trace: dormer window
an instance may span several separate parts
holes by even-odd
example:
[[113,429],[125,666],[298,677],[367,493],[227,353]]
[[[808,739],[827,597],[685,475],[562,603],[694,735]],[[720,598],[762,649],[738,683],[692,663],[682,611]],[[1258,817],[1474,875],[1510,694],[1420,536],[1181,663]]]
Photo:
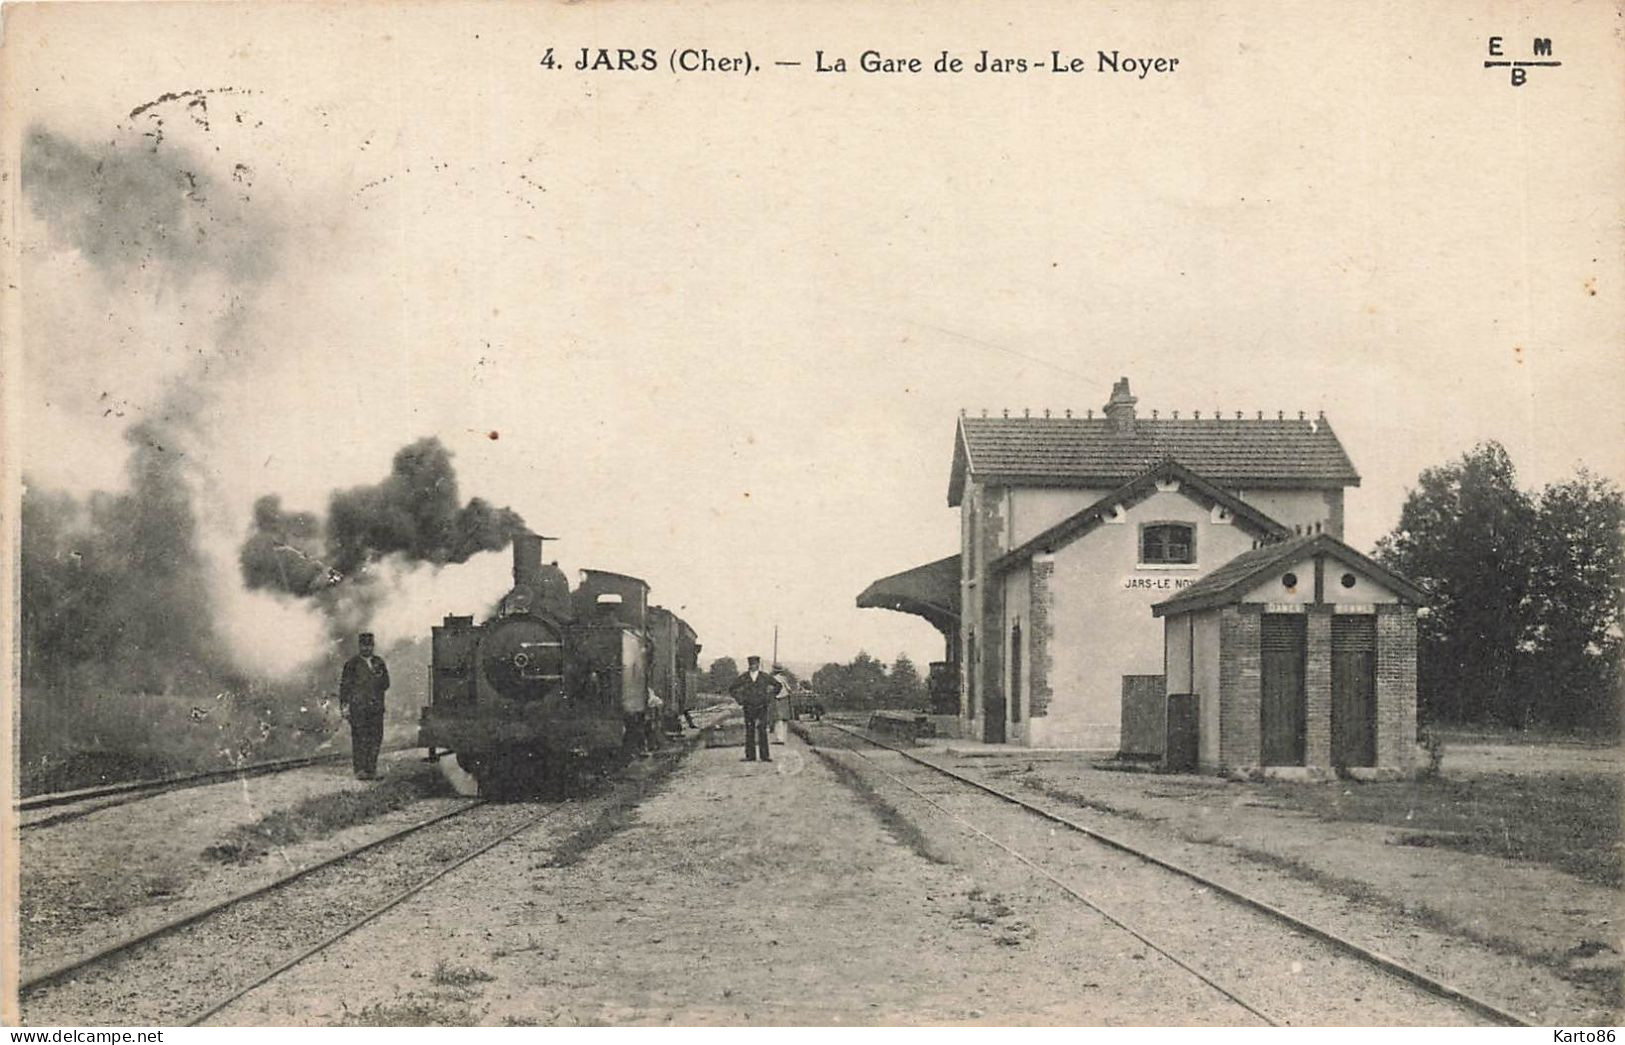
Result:
[[1145,565],[1192,565],[1196,563],[1195,550],[1195,529],[1192,525],[1181,523],[1156,523],[1142,526],[1140,537],[1140,564]]

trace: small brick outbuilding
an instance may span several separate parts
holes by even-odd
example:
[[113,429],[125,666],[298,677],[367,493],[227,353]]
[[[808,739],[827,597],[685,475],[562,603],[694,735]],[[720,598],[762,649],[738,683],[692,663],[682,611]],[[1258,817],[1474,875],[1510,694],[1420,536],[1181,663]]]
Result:
[[1240,555],[1151,610],[1164,620],[1165,673],[1170,722],[1168,754],[1193,753],[1198,769],[1230,773],[1298,767],[1309,775],[1332,770],[1405,773],[1414,769],[1416,758],[1416,617],[1425,594],[1408,580],[1359,553],[1335,537],[1323,533],[1266,545]]

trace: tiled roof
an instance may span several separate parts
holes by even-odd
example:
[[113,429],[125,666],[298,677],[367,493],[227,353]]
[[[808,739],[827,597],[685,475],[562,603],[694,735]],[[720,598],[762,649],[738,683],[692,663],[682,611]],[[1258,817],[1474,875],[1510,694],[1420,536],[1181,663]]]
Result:
[[991,569],[996,573],[1018,565],[1038,553],[1051,553],[1103,524],[1117,507],[1132,507],[1156,491],[1159,482],[1177,480],[1182,493],[1207,509],[1217,505],[1228,511],[1237,524],[1255,536],[1270,539],[1280,539],[1289,532],[1280,523],[1176,461],[1168,460],[1156,465],[1079,511],[1048,528],[992,562]]
[[857,606],[864,608],[885,608],[914,614],[925,618],[940,629],[946,630],[957,624],[960,616],[960,555],[955,555],[874,581],[856,598]]
[[1359,485],[1360,478],[1329,423],[1323,419],[1136,419],[1132,433],[1119,433],[1108,418],[961,417],[949,490],[950,507],[960,503],[967,472],[979,479],[1045,485],[1117,487],[1165,458],[1174,458],[1226,488],[1336,488]]
[[1325,554],[1365,573],[1403,598],[1415,603],[1426,602],[1426,594],[1405,577],[1390,570],[1327,533],[1298,537],[1245,552],[1219,567],[1170,599],[1152,605],[1153,614],[1158,617],[1214,607],[1235,601],[1245,594],[1265,575],[1315,554]]

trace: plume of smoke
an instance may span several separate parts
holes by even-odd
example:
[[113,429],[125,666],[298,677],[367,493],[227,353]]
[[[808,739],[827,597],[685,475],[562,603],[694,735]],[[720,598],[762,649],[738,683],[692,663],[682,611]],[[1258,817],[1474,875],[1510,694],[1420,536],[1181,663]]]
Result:
[[366,587],[368,570],[387,559],[401,568],[416,564],[444,565],[464,562],[479,552],[500,550],[526,528],[522,517],[510,508],[497,508],[478,497],[459,507],[457,481],[450,453],[436,437],[425,437],[396,452],[390,475],[380,482],[333,493],[325,527],[314,513],[285,511],[277,494],[264,495],[256,501],[250,534],[238,554],[243,580],[248,587],[303,597],[318,597],[348,579]]
[[260,282],[273,271],[278,247],[274,224],[255,219],[244,196],[219,182],[195,154],[178,145],[144,147],[129,140],[90,144],[77,143],[36,124],[27,131],[21,153],[21,180],[31,211],[100,272],[109,285],[120,283],[140,270],[181,285],[202,274],[220,274],[237,286]]
[[[500,550],[527,527],[518,513],[475,498],[460,506],[457,480],[450,453],[437,438],[426,437],[398,450],[389,475],[378,483],[332,493],[325,527],[314,513],[285,511],[277,494],[262,496],[256,503],[251,529],[238,554],[243,582],[252,591],[269,592],[317,607],[328,623],[329,636],[336,645],[360,630],[374,630],[381,644],[423,636],[445,607],[464,606],[503,590],[503,557],[483,554]],[[478,568],[450,570],[445,567],[478,559]]]
[[251,533],[238,555],[243,581],[249,589],[264,589],[300,596],[312,596],[338,579],[336,573],[327,566],[321,544],[321,522],[313,512],[284,512],[279,494],[261,496],[254,504]]
[[22,503],[21,614],[26,671],[33,681],[119,683],[138,690],[168,692],[180,682],[229,674],[225,657],[209,626],[209,590],[204,561],[200,554],[184,455],[166,439],[160,426],[145,421],[127,429],[129,489],[118,494],[97,493],[84,502],[67,495],[25,489]]
[[[23,468],[76,485],[72,464],[125,456],[122,490],[72,495],[27,483],[21,505],[20,618],[25,748],[72,770],[81,751],[145,752],[173,766],[305,749],[339,728],[327,697],[344,653],[329,637],[333,618],[312,598],[292,598],[277,591],[324,592],[325,571],[293,552],[320,558],[320,521],[269,500],[256,507],[254,529],[270,543],[248,559],[270,559],[257,588],[244,587],[241,515],[226,495],[219,455],[231,423],[219,410],[222,393],[251,382],[279,344],[262,336],[265,291],[285,282],[280,266],[294,222],[231,152],[252,147],[244,121],[199,121],[200,100],[193,98],[165,137],[166,100],[143,107],[145,134],[124,126],[104,141],[75,141],[43,125],[29,128],[21,144],[21,187],[28,209],[13,222],[23,242],[25,340],[18,377],[31,410],[50,403],[31,423]],[[404,672],[398,711],[407,714],[423,672]],[[349,600],[333,594],[333,607],[368,614],[367,599]],[[422,640],[399,648],[403,657],[427,663]],[[120,485],[110,474],[94,485]]]
[[370,560],[398,553],[406,559],[438,565],[463,562],[477,552],[500,549],[526,527],[521,517],[509,508],[496,509],[478,497],[459,508],[458,487],[450,453],[437,438],[425,437],[396,452],[390,475],[377,484],[334,493],[329,503],[328,548],[332,568],[346,576]]
[[[20,152],[21,186],[31,215],[43,223],[43,237],[27,256],[34,289],[23,301],[37,333],[23,345],[24,381],[29,399],[59,402],[78,412],[86,437],[106,427],[86,422],[131,410],[141,417],[124,428],[125,490],[76,498],[31,487],[24,497],[22,595],[24,682],[161,692],[242,684],[245,676],[216,630],[219,563],[205,551],[206,540],[228,514],[209,498],[209,415],[216,359],[225,353],[249,363],[253,348],[242,340],[244,319],[280,257],[279,223],[243,189],[210,173],[220,147],[164,143],[157,113],[158,133],[140,137],[127,129],[105,141],[77,142],[37,124],[26,131]],[[107,408],[108,392],[88,403],[95,387],[120,391]]]
[[[222,497],[221,469],[212,463],[228,421],[215,416],[217,396],[228,380],[249,381],[271,347],[256,335],[263,291],[279,274],[290,223],[229,149],[252,147],[236,121],[198,121],[194,99],[143,107],[144,134],[127,127],[105,141],[76,141],[38,124],[25,132],[21,157],[23,195],[38,226],[26,255],[32,292],[24,301],[33,335],[22,348],[29,401],[63,403],[81,422],[74,439],[104,431],[112,406],[137,416],[124,432],[126,490],[75,497],[31,486],[23,499],[22,633],[25,682],[59,688],[202,692],[250,685],[285,694],[297,704],[329,684],[346,649],[338,640],[368,625],[392,638],[422,638],[428,630],[400,600],[437,600],[436,591],[463,583],[441,568],[502,547],[525,526],[517,514],[476,498],[462,505],[448,450],[433,438],[403,448],[380,484],[334,493],[324,522],[316,513],[288,511],[274,495],[256,502],[245,543],[237,511]],[[166,129],[168,111],[184,103],[185,112]]]
[[257,678],[290,681],[309,679],[320,688],[329,686],[342,653],[332,640],[328,618],[312,600],[291,598],[270,590],[245,588],[239,574],[239,546],[235,535],[211,532],[204,537],[203,550],[209,563],[210,589],[214,628],[231,653],[233,662]]
[[411,562],[397,554],[386,558],[369,571],[367,628],[373,632],[382,647],[427,637],[444,614],[492,607],[509,585],[510,558],[497,551],[480,552],[456,567],[440,567]]

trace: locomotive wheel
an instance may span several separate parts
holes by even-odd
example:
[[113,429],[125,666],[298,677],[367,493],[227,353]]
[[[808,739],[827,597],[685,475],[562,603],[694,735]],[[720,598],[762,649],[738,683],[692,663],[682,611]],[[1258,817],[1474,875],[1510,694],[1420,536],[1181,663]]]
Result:
[[475,771],[481,796],[494,799],[506,799],[521,798],[542,793],[547,788],[549,763],[541,751],[524,748],[509,748],[491,754],[483,760],[481,768]]

